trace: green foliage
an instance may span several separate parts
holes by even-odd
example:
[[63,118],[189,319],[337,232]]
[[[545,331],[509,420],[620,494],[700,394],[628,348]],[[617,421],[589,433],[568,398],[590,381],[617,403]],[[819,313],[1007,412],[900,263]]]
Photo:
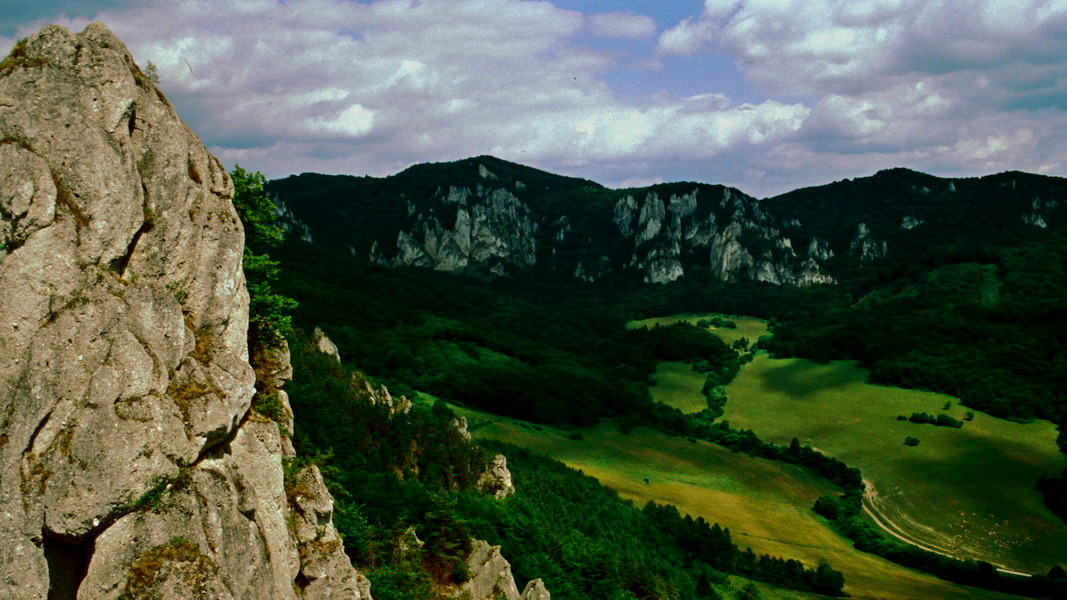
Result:
[[763,597],[753,583],[747,583],[740,591],[737,596],[737,600],[759,600]]
[[233,204],[246,230],[246,245],[258,252],[276,246],[284,240],[284,232],[276,223],[275,206],[265,191],[266,179],[260,172],[250,172],[237,165],[230,173],[234,186]]
[[297,306],[296,300],[274,291],[272,283],[277,280],[280,271],[278,262],[271,259],[265,251],[283,242],[283,231],[276,225],[275,208],[265,190],[265,178],[260,172],[249,172],[237,165],[230,174],[234,184],[233,204],[245,228],[246,242],[243,253],[243,266],[250,298],[249,315],[249,343],[277,347],[291,328],[291,313]]
[[1042,475],[1036,485],[1036,489],[1041,493],[1049,509],[1065,522],[1067,522],[1067,469],[1057,477],[1050,476],[1046,473]]
[[253,399],[252,410],[273,421],[280,422],[286,417],[284,405],[282,403],[279,396],[276,392],[270,393],[261,393],[257,392]]
[[148,61],[144,70],[144,74],[147,79],[152,83],[157,84],[160,82],[160,78],[158,68],[152,61]]
[[907,436],[904,441],[904,445],[911,447],[917,446],[920,444],[920,440],[918,438],[911,436]]
[[912,423],[925,424],[931,424],[944,427],[959,428],[963,428],[963,422],[945,414],[939,414],[934,416],[924,412],[915,412],[907,420]]
[[[290,345],[295,377],[287,386],[293,410],[301,415],[294,439],[299,457],[283,464],[287,495],[299,494],[298,474],[310,463],[318,464],[335,498],[335,524],[344,539],[347,552],[373,582],[376,598],[429,598],[434,584],[456,583],[465,576],[463,561],[469,551],[469,528],[457,517],[455,493],[474,488],[490,457],[474,446],[450,423],[455,416],[443,403],[429,410],[414,406],[410,412],[398,412],[368,391],[373,385],[363,374],[339,365],[333,358],[321,353],[300,330],[295,330]],[[400,541],[411,526],[425,545],[401,553]]]

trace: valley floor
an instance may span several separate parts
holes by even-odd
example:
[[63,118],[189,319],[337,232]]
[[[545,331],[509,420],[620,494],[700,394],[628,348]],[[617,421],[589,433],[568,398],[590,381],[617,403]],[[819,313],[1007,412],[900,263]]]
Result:
[[[865,371],[852,363],[819,364],[799,359],[777,360],[760,352],[730,385],[725,417],[735,429],[750,428],[766,441],[787,445],[793,437],[862,470],[869,483],[867,510],[885,529],[903,540],[950,555],[985,560],[1011,572],[1044,573],[1053,565],[1067,563],[1067,528],[1046,510],[1033,486],[1042,471],[1059,472],[1067,461],[1055,448],[1055,428],[1049,423],[1014,424],[978,413],[960,429],[922,425],[896,419],[914,412],[947,413],[963,420],[967,411],[952,398],[935,393],[868,385]],[[955,585],[858,551],[810,509],[818,497],[836,490],[800,467],[749,457],[702,441],[693,442],[641,428],[624,435],[608,424],[582,430],[561,430],[456,407],[457,412],[468,418],[474,437],[498,439],[543,452],[591,475],[640,506],[649,500],[676,505],[683,512],[728,526],[739,544],[757,552],[797,558],[813,566],[823,559],[846,575],[846,591],[854,598],[1007,598],[1011,596]],[[704,376],[681,363],[663,363],[654,378],[653,398],[687,412],[697,412],[707,406],[700,392]],[[710,328],[729,343],[743,337],[754,343],[766,330],[766,323],[755,319],[731,317],[737,328]],[[684,320],[695,323],[700,314],[639,321],[630,326],[651,326]],[[917,448],[902,445],[906,436],[921,438]],[[799,597],[793,591],[777,597]]]

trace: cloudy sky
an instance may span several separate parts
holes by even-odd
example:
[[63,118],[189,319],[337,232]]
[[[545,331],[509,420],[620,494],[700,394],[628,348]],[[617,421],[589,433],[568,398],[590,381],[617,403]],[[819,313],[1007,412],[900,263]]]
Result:
[[274,178],[300,172],[387,175],[419,162],[451,160],[486,154],[619,187],[682,180],[729,184],[759,197],[901,165],[943,176],[979,175],[1013,169],[1067,176],[1067,0],[251,0],[5,0],[0,16],[0,45],[6,47],[51,21],[79,31],[91,20],[104,21],[130,48],[138,62],[157,64],[163,88],[183,117],[229,167],[236,162]]

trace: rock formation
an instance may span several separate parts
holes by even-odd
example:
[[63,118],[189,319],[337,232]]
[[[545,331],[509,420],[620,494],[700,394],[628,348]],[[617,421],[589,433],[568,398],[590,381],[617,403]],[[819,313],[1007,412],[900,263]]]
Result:
[[[608,190],[586,181],[563,178],[483,156],[446,165],[424,165],[414,168],[420,175],[400,174],[391,178],[338,178],[329,183],[330,189],[351,189],[352,204],[317,205],[312,188],[330,176],[314,175],[299,176],[271,184],[284,227],[316,241],[390,267],[413,266],[486,277],[517,274],[523,269],[539,265],[557,267],[579,279],[593,282],[617,270],[637,270],[648,283],[669,283],[696,271],[709,271],[722,280],[752,280],[804,286],[835,281],[822,267],[830,248],[817,244],[813,255],[797,220],[787,224],[797,231],[786,234],[779,220],[763,210],[759,201],[731,188],[702,184],[667,184],[638,191]],[[447,185],[428,186],[427,181],[453,181]],[[528,185],[520,178],[527,175],[538,183]]]
[[[248,298],[241,267],[243,232],[230,200],[234,188],[223,167],[178,118],[169,102],[139,69],[122,43],[98,23],[77,35],[52,25],[18,44],[0,66],[0,598],[298,598],[367,598],[367,585],[347,560],[331,521],[332,502],[316,469],[287,468],[292,450],[277,423],[250,410],[256,381],[247,346]],[[288,378],[288,356],[284,349],[273,353],[273,373],[260,373],[276,389]],[[283,422],[292,416],[282,391]]]
[[[493,457],[487,469],[479,478],[478,486],[481,491],[492,494],[497,498],[502,499],[514,494],[515,490],[511,473],[507,466],[506,457],[502,454],[498,454]],[[466,420],[463,418],[463,431],[466,432]]]
[[503,597],[509,600],[550,600],[550,595],[540,578],[530,581],[520,595],[510,567],[510,563],[501,555],[499,546],[492,546],[481,540],[475,540],[467,563],[472,577],[462,585],[460,592],[456,597],[468,597],[472,600],[496,600]]

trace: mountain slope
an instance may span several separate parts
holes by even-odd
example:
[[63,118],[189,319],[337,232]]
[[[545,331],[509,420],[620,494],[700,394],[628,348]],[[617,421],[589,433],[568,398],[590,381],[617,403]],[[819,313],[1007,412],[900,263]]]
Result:
[[271,182],[286,225],[304,237],[389,266],[421,266],[443,271],[493,276],[511,274],[536,265],[547,266],[591,282],[611,272],[636,271],[645,282],[665,283],[699,271],[709,271],[723,281],[748,280],[807,286],[855,278],[883,257],[923,261],[945,251],[994,245],[1015,245],[1062,226],[1067,184],[1063,179],[1012,172],[975,179],[944,179],[904,169],[890,169],[868,177],[799,190],[760,201],[734,189],[699,183],[674,183],[627,190],[611,190],[592,182],[555,175],[485,156],[448,163],[416,165],[392,177],[378,178],[305,174]]
[[609,190],[593,182],[557,176],[487,156],[448,163],[415,166],[397,175],[381,179],[307,174],[270,182],[270,191],[275,194],[288,227],[304,237],[389,266],[421,266],[451,272],[496,276],[544,264],[584,280],[596,280],[611,272],[635,269],[648,282],[662,283],[676,280],[688,270],[714,270],[723,280],[747,279],[804,285],[829,281],[815,261],[794,251],[790,243],[781,237],[774,220],[764,214],[756,200],[734,189],[698,183],[667,184],[632,190]]

